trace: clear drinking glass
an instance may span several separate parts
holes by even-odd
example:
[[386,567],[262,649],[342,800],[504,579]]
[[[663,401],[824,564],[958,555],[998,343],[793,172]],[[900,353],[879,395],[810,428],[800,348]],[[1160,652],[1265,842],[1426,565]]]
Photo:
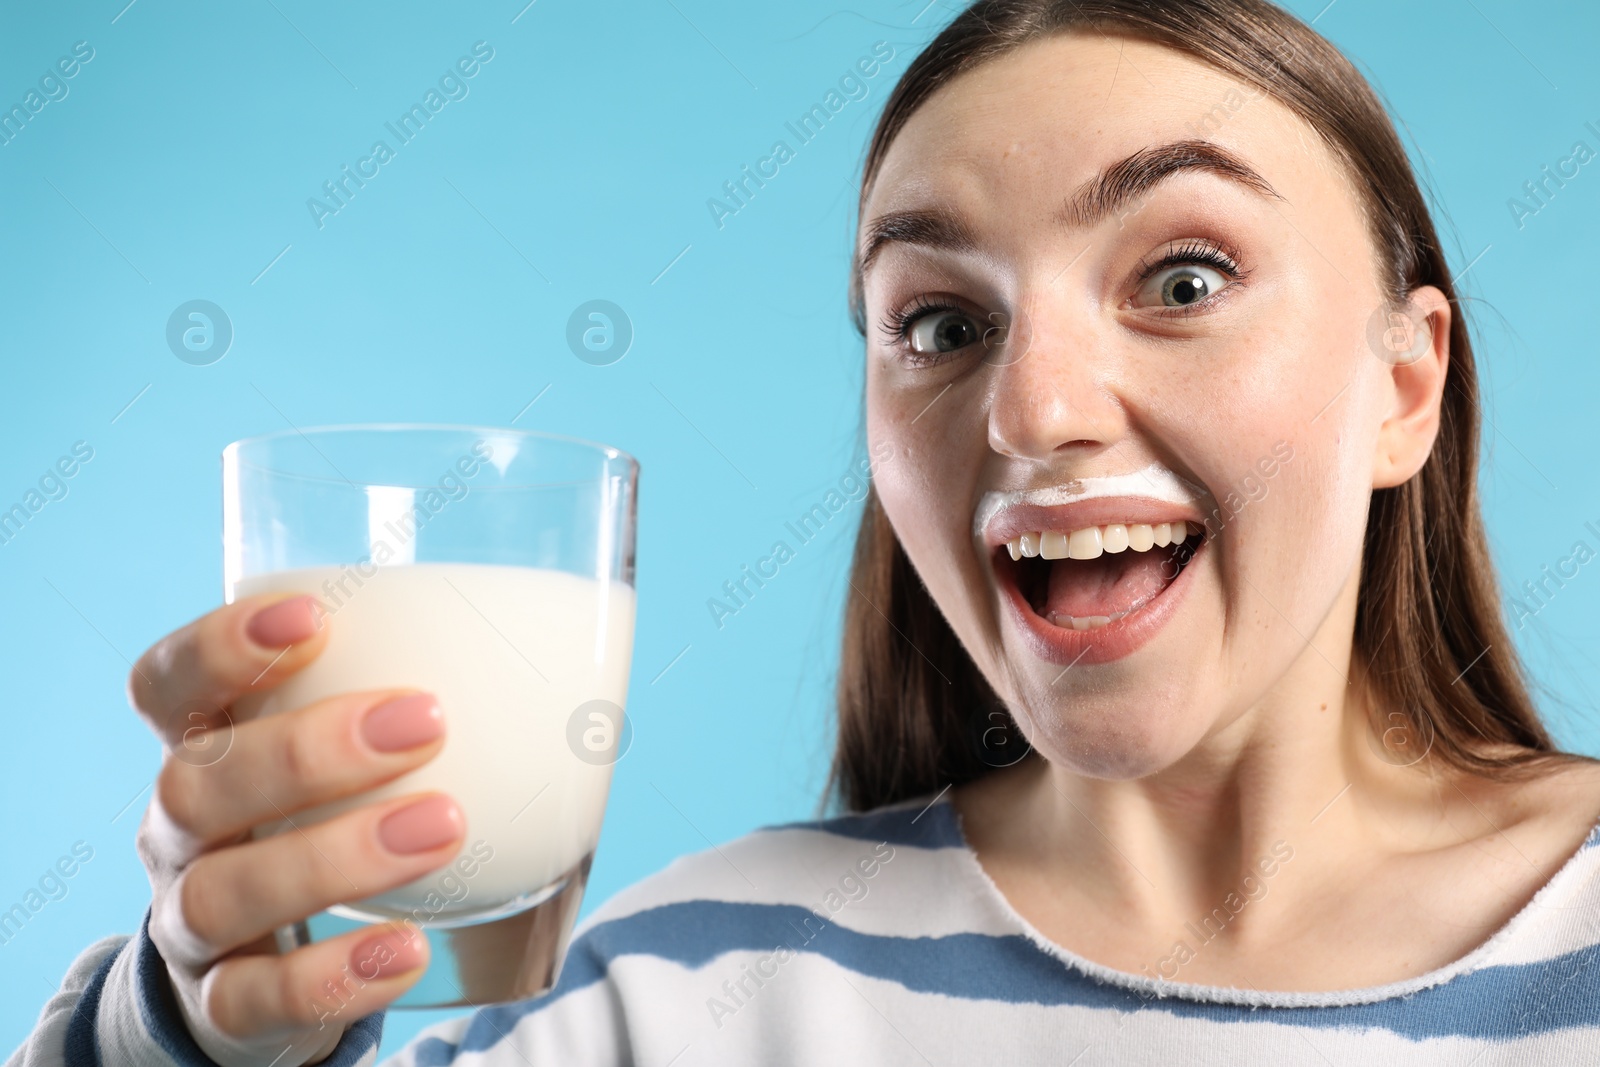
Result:
[[534,432],[453,426],[375,425],[290,430],[235,442],[223,452],[225,599],[270,592],[306,593],[318,598],[329,641],[317,660],[276,687],[237,703],[240,716],[277,713],[348,690],[413,686],[436,695],[447,719],[446,745],[431,762],[373,791],[286,817],[260,833],[291,832],[372,800],[435,789],[451,794],[466,815],[466,841],[452,865],[398,889],[369,895],[352,881],[349,901],[276,934],[282,952],[378,921],[407,920],[429,931],[433,962],[398,1006],[443,1007],[513,1001],[538,994],[554,985],[575,920],[602,821],[614,761],[625,749],[624,715],[634,626],[634,537],[638,464],[616,448]]

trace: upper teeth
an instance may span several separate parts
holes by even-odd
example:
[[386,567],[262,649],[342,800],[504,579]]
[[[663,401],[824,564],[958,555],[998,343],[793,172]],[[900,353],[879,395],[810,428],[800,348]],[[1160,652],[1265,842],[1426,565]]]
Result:
[[1128,549],[1141,552],[1183,541],[1188,537],[1191,525],[1183,521],[1154,524],[1114,524],[1077,529],[1069,532],[1045,531],[1024,533],[1006,544],[1012,559],[1040,557],[1046,559],[1094,559],[1103,553],[1119,553]]

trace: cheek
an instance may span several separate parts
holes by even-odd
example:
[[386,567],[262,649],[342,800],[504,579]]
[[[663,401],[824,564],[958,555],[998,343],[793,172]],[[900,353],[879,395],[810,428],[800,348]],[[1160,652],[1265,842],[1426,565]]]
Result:
[[890,462],[879,465],[874,473],[874,489],[896,532],[916,528],[920,513],[927,507],[926,490],[920,470],[924,462],[924,449],[917,443],[915,432],[908,432],[912,416],[905,415],[906,399],[903,391],[890,387],[881,371],[869,366],[866,387],[866,413],[868,444],[870,452],[892,457]]
[[946,373],[905,373],[869,367],[866,394],[866,416],[869,446],[893,458],[880,473],[881,490],[894,493],[904,503],[918,498],[947,524],[952,511],[967,511],[958,521],[970,523],[972,503],[971,495],[988,452],[987,421],[984,413],[986,383],[981,373],[957,366]]
[[946,403],[952,397],[943,391],[945,382],[936,382],[928,376],[920,376],[886,367],[878,355],[869,354],[865,388],[866,411],[869,436],[874,444],[881,438],[897,446],[911,447],[936,438],[942,425],[951,418],[954,406]]
[[983,582],[970,533],[973,509],[988,446],[974,382],[955,382],[947,391],[942,382],[927,390],[919,384],[909,388],[887,386],[880,376],[869,369],[867,391],[868,446],[890,457],[875,469],[874,489],[905,551],[935,599],[961,632],[966,629],[967,605]]
[[874,490],[902,545],[920,572],[929,573],[937,559],[941,560],[948,552],[948,539],[940,522],[947,522],[950,487],[941,479],[942,469],[937,452],[931,449],[901,422],[884,420],[869,425],[869,445],[892,458],[877,467],[874,478]]
[[1238,619],[1256,618],[1276,634],[1287,617],[1301,633],[1312,634],[1359,560],[1371,487],[1372,454],[1375,440],[1373,409],[1374,358],[1365,351],[1361,333],[1336,312],[1253,333],[1250,345],[1228,361],[1227,371],[1189,392],[1198,409],[1227,413],[1225,423],[1194,428],[1194,440],[1178,449],[1205,465],[1197,470],[1216,496],[1212,523],[1225,549],[1222,595],[1234,603]]
[[[1304,295],[1294,294],[1279,302],[1282,311],[1254,322],[1247,335],[1209,347],[1189,373],[1172,376],[1162,388],[1180,390],[1189,415],[1173,410],[1168,425],[1203,424],[1206,442],[1195,441],[1196,455],[1212,455],[1215,489],[1245,495],[1250,475],[1270,468],[1284,449],[1309,460],[1299,468],[1324,467],[1329,460],[1354,464],[1362,444],[1352,432],[1351,412],[1361,408],[1372,359],[1365,355],[1360,328],[1346,308],[1326,306],[1308,315],[1302,305]],[[1297,458],[1267,480],[1266,493],[1295,482]],[[1370,456],[1359,460],[1370,467]]]
[[[1366,350],[1358,300],[1309,299],[1316,287],[1287,284],[1264,300],[1246,328],[1180,352],[1171,349],[1142,355],[1135,369],[1143,388],[1142,422],[1157,429],[1162,444],[1212,492],[1207,525],[1230,549],[1222,560],[1230,573],[1245,573],[1260,591],[1312,582],[1319,588],[1332,582],[1360,542],[1370,481],[1372,439],[1369,398],[1374,358]],[[1223,593],[1248,606],[1256,595],[1249,586],[1222,573]]]
[[902,547],[936,599],[942,602],[948,591],[944,588],[951,566],[952,546],[947,532],[939,525],[941,492],[938,486],[930,483],[927,473],[917,468],[915,456],[898,453],[893,471],[881,470],[877,485],[879,499]]
[[869,449],[892,458],[876,468],[874,481],[878,495],[909,552],[921,533],[929,528],[931,518],[946,509],[940,506],[949,501],[952,479],[960,452],[959,433],[951,418],[956,405],[944,403],[946,395],[931,409],[919,389],[899,383],[891,373],[869,367],[866,394],[866,417]]

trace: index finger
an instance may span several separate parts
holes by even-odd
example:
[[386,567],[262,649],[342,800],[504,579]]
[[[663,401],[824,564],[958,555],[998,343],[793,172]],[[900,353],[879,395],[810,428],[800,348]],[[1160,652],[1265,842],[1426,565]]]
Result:
[[327,635],[327,615],[313,596],[265,594],[223,606],[166,635],[141,656],[128,676],[129,701],[169,746],[177,744],[196,719],[226,716],[225,708],[246,693],[271,687],[311,662],[322,651]]

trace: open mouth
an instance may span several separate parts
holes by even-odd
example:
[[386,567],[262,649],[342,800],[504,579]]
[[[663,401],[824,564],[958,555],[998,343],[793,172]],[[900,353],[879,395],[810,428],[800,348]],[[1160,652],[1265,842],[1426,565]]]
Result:
[[1143,610],[1164,593],[1190,563],[1206,538],[1203,525],[1181,521],[1158,523],[1116,523],[1064,531],[1024,532],[996,550],[996,571],[1009,581],[1032,612],[1053,626],[1080,631],[1097,630],[1119,622]]

